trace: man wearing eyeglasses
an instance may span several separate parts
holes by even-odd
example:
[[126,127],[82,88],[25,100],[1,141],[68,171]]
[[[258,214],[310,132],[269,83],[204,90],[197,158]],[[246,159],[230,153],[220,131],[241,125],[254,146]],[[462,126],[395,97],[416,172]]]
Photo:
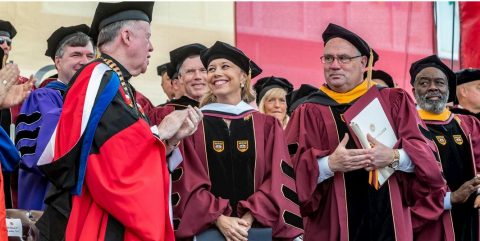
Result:
[[13,38],[16,34],[16,30],[12,24],[8,21],[0,20],[0,45],[4,52],[5,57],[3,61],[7,61],[9,53],[12,47],[11,48]]
[[177,91],[180,93],[184,92],[184,94],[179,96],[162,106],[155,107],[149,115],[152,124],[159,124],[163,118],[174,110],[181,110],[187,108],[188,105],[193,106],[199,106],[199,101],[208,90],[206,79],[207,75],[207,72],[200,59],[200,52],[206,49],[204,45],[197,43],[182,46],[170,52],[170,62],[174,70],[170,70],[170,74],[175,75],[171,72],[177,73],[178,77],[176,78],[172,77],[172,84],[175,89],[181,89],[185,91]]
[[[304,218],[305,229],[304,240],[316,240],[320,237],[327,241],[382,241],[386,240],[407,241],[413,240],[415,230],[428,228],[437,221],[443,211],[443,198],[445,194],[445,183],[432,151],[433,143],[423,136],[421,130],[426,128],[417,115],[414,104],[408,94],[402,89],[380,88],[373,82],[363,80],[363,73],[370,57],[373,61],[372,50],[366,42],[353,32],[334,24],[329,24],[322,36],[324,43],[324,55],[320,58],[323,64],[326,83],[294,111],[286,129],[287,143],[297,146],[296,153],[292,157],[301,212]],[[371,88],[378,88],[380,98],[384,100],[386,110],[393,120],[392,126],[399,140],[393,148],[387,147],[368,135],[368,141],[372,144],[372,149],[362,149],[353,140],[352,135],[342,115]],[[381,187],[369,184],[369,170],[388,167],[395,171]]]
[[[9,57],[10,53],[12,49],[12,39],[16,36],[17,32],[14,26],[8,21],[0,20],[0,47],[4,52],[4,58],[0,60],[1,66],[5,66]],[[12,106],[0,110],[0,124],[3,129],[9,134],[10,138],[14,138],[15,125],[14,124],[16,120],[22,103]],[[6,207],[11,208],[15,206],[16,198],[16,193],[17,186],[14,179],[10,180],[12,174],[7,172],[3,172],[5,183],[4,187]],[[18,83],[22,84],[27,83],[29,79],[20,75],[18,77]]]

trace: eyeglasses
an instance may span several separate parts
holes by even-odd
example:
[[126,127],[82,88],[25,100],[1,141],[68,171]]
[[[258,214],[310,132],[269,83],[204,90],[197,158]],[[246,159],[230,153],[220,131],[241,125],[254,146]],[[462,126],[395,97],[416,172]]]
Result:
[[10,39],[0,38],[0,45],[4,44],[6,42],[8,46],[11,46],[12,41]]
[[355,58],[361,57],[362,55],[351,57],[347,55],[341,55],[336,57],[332,55],[325,55],[319,58],[323,64],[332,64],[336,58],[338,62],[343,64],[347,64],[349,63]]

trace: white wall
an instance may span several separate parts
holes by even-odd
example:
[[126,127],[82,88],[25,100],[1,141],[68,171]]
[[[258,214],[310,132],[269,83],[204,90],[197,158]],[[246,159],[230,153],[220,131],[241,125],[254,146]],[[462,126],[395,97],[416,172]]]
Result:
[[[160,86],[160,79],[156,74],[156,66],[169,61],[169,51],[182,45],[197,42],[210,47],[217,39],[234,44],[234,2],[155,2],[152,25],[152,41],[154,48],[147,73],[132,80],[132,84],[156,105],[164,102],[166,98]],[[13,47],[10,59],[19,65],[24,76],[32,74],[45,65],[52,64],[52,60],[44,55],[47,46],[46,41],[52,32],[59,27],[75,25],[84,23],[90,25],[98,2],[0,2],[0,19],[12,22],[18,32],[13,41]]]

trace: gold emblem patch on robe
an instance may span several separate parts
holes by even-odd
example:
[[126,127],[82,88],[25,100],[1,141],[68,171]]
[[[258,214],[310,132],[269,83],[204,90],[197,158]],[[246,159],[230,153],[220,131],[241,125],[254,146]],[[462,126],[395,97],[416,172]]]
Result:
[[453,138],[455,142],[459,145],[462,145],[463,143],[463,139],[461,135],[453,135]]
[[446,145],[447,141],[446,143],[446,140],[444,136],[435,136],[438,142],[442,145]]
[[213,149],[217,152],[222,152],[224,149],[224,141],[213,141]]
[[248,150],[248,140],[240,140],[238,141],[237,142],[237,148],[240,152],[244,152]]

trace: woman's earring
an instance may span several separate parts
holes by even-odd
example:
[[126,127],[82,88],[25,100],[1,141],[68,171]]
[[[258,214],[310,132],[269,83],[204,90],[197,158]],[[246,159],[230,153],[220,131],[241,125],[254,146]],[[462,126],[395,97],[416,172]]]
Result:
[[241,88],[244,88],[245,86],[245,84],[243,83],[241,83]]

